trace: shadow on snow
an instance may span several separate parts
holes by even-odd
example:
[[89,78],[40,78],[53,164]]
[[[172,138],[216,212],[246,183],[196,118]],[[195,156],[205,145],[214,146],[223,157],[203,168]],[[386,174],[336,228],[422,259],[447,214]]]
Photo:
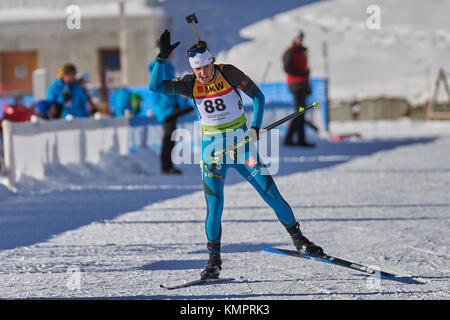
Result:
[[[84,226],[96,221],[111,220],[124,213],[136,211],[150,204],[184,195],[201,190],[201,182],[198,164],[180,166],[183,171],[182,178],[171,176],[163,179],[164,183],[178,187],[157,189],[147,188],[98,189],[64,190],[45,194],[12,197],[0,205],[0,251],[28,245],[44,241],[55,235]],[[408,145],[430,143],[436,138],[408,138],[410,139],[377,140],[354,142],[342,142],[337,144],[326,141],[318,140],[316,148],[308,149],[280,146],[280,170],[274,177],[287,175],[299,172],[321,169],[343,163],[355,157],[372,155],[377,152],[389,150]],[[349,157],[341,157],[342,161],[320,162],[284,162],[283,158],[326,156],[329,155],[343,155]],[[227,178],[228,186],[245,180],[234,171],[230,169]],[[198,182],[199,188],[179,188],[179,186],[190,185]],[[152,184],[152,179],[150,175],[146,184]],[[377,220],[380,218],[365,218],[369,220]],[[446,204],[436,204],[440,206],[449,206]],[[225,210],[228,208],[225,202]],[[150,223],[159,223],[155,221]]]

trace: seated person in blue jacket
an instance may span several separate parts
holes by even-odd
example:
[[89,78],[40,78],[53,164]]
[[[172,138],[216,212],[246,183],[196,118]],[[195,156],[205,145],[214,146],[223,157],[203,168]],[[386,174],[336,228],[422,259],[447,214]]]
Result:
[[55,106],[57,111],[56,110],[55,118],[63,117],[64,118],[72,118],[89,117],[89,113],[87,109],[87,98],[84,90],[80,83],[76,81],[77,70],[75,65],[68,63],[63,66],[60,77],[49,86],[47,94],[47,101],[51,101]]
[[[179,169],[174,167],[171,156],[172,151],[175,145],[175,141],[172,140],[172,135],[177,127],[177,118],[182,115],[194,110],[193,107],[187,104],[187,98],[180,95],[172,95],[155,92],[154,97],[153,113],[157,119],[158,122],[162,124],[163,129],[161,159],[161,170],[162,174],[179,174],[183,173]],[[171,80],[175,78],[174,68],[171,62],[169,61],[173,55],[170,55],[163,73],[162,78],[165,80]],[[151,73],[155,67],[156,61],[152,61],[148,67],[148,69]]]
[[138,116],[141,110],[140,105],[141,105],[142,97],[137,93],[133,92],[127,88],[122,88],[117,91],[115,96],[114,107],[114,117],[126,117],[128,118],[134,116]]
[[39,100],[36,105],[36,111],[39,117],[43,119],[49,120],[55,118],[56,108],[52,102],[51,101],[43,100]]

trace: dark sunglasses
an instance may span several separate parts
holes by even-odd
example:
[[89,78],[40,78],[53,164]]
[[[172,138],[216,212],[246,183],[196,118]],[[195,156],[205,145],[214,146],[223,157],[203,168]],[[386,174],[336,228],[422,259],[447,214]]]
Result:
[[187,52],[188,57],[193,57],[197,54],[200,53],[198,54],[203,54],[207,49],[208,48],[201,47],[199,48],[192,49]]

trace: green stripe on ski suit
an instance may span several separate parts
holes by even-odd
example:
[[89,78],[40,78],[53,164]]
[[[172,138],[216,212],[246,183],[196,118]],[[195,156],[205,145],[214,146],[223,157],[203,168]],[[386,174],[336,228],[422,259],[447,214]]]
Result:
[[213,135],[223,133],[229,130],[237,129],[245,124],[247,120],[244,112],[240,117],[232,121],[219,125],[202,125],[203,133],[207,135]]

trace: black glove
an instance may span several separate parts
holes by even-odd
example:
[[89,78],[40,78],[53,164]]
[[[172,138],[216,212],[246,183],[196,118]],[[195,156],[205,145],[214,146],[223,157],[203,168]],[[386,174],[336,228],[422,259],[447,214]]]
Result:
[[171,44],[170,39],[170,33],[167,29],[161,34],[159,43],[160,51],[158,57],[165,59],[169,57],[171,53],[180,43],[179,41],[173,44]]

